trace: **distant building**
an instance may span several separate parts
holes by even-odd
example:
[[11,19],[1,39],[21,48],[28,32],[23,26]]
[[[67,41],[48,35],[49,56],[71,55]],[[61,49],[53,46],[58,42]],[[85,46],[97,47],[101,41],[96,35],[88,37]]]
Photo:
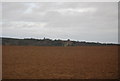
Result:
[[63,46],[66,46],[64,47],[68,46],[72,46],[73,42],[68,39],[66,42],[65,40]]

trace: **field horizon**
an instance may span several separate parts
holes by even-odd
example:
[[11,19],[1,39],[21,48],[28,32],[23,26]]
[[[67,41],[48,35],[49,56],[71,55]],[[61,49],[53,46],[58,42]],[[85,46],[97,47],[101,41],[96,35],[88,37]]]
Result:
[[111,43],[107,43],[93,42],[81,41],[77,41],[69,39],[65,40],[59,39],[55,39],[55,40],[47,38],[42,39],[28,38],[21,39],[15,38],[3,38],[5,37],[1,38],[2,42],[2,45],[8,45],[6,46],[10,45],[23,46],[65,46],[63,47],[70,46],[106,46],[111,45],[109,46],[113,45],[111,46],[115,45],[119,45],[120,44]]

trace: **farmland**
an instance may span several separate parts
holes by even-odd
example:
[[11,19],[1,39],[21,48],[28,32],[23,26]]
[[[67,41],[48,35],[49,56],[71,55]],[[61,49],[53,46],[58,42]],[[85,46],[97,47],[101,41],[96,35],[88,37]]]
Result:
[[2,74],[3,79],[114,79],[118,77],[117,75],[118,73],[118,47],[116,46],[73,46],[75,47],[70,46],[66,47],[58,46],[2,46],[2,69],[3,73]]

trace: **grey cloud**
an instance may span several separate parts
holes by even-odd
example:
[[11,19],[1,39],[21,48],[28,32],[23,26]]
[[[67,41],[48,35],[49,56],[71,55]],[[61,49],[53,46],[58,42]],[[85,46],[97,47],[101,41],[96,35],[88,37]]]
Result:
[[[3,36],[8,36],[6,35],[22,37],[26,37],[30,36],[39,38],[46,37],[55,38],[59,38],[63,39],[68,38],[78,40],[96,41],[107,42],[117,42],[117,35],[118,25],[117,27],[118,21],[117,19],[118,15],[118,4],[113,2],[100,2],[102,3],[96,2],[81,2],[83,3],[77,2],[42,2],[38,3],[3,3],[3,20],[5,23],[3,29]],[[10,29],[11,26],[14,29]],[[19,31],[19,35],[18,33]],[[16,34],[17,32],[17,36]]]

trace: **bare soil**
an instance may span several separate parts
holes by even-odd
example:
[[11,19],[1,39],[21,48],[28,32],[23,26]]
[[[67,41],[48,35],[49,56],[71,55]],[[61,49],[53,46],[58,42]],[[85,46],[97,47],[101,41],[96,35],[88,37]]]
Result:
[[118,47],[116,46],[90,46],[66,47],[51,47],[33,46],[2,46],[2,71],[3,71],[2,75],[3,79],[114,79],[118,78]]

